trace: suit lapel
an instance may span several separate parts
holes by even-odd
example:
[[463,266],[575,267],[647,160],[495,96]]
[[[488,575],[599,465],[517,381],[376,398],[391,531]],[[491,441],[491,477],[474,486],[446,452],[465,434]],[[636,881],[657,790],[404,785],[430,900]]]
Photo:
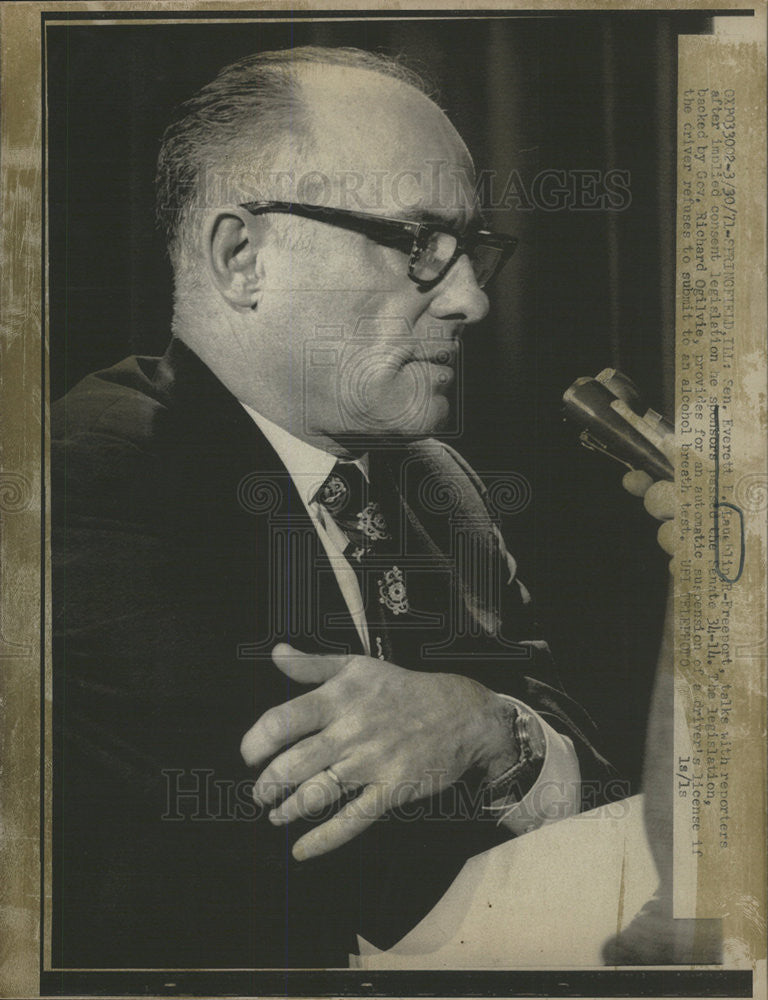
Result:
[[168,509],[184,509],[184,529],[210,536],[210,558],[222,561],[222,572],[229,577],[228,594],[243,610],[238,627],[237,658],[245,661],[268,660],[276,642],[290,642],[301,650],[331,653],[362,652],[362,647],[323,546],[292,479],[268,440],[237,400],[190,349],[175,337],[158,365],[153,381],[155,395],[166,406],[167,420],[164,443],[170,465],[176,470],[177,499]]
[[515,656],[520,650],[511,635],[518,634],[527,618],[517,583],[511,579],[510,564],[501,554],[497,531],[478,487],[450,450],[433,438],[411,443],[406,450],[379,454],[371,464],[389,487],[381,492],[387,518],[399,518],[401,567],[404,571],[411,606],[441,617],[441,625],[423,628],[416,644],[410,643],[409,655],[424,667],[434,669],[434,662],[466,661],[468,655]]

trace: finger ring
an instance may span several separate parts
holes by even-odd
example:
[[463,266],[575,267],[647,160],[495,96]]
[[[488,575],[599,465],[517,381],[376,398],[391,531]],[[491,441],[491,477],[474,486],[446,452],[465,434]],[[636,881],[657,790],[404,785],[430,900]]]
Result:
[[345,787],[342,781],[331,766],[328,766],[325,770],[325,772],[339,788],[343,792],[345,791]]

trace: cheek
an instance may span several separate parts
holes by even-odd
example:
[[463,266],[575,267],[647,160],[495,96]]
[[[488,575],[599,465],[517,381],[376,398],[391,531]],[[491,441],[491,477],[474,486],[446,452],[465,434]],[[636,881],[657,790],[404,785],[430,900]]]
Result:
[[315,240],[312,253],[287,253],[277,263],[279,272],[275,287],[282,300],[283,318],[290,317],[294,326],[302,326],[306,336],[325,336],[333,328],[340,337],[351,338],[360,335],[379,339],[412,335],[415,324],[428,307],[430,301],[407,276],[408,257],[401,252],[362,240],[338,246],[338,233],[329,233]]
[[345,257],[345,266],[334,273],[335,287],[359,290],[368,294],[371,300],[367,314],[399,315],[408,317],[413,321],[426,307],[425,296],[419,292],[418,287],[408,276],[409,255],[404,252],[364,240],[354,255]]
[[322,262],[321,275],[326,287],[364,291],[397,292],[405,281],[408,286],[413,284],[407,276],[408,266],[408,255],[398,250],[381,245],[355,234],[344,234],[339,243],[339,232],[332,234],[333,242],[317,246],[318,254],[314,260]]
[[370,429],[391,430],[416,433],[430,431],[448,415],[449,403],[444,388],[438,381],[439,376],[431,367],[418,364],[403,364],[397,355],[359,369],[356,379],[346,384],[347,410],[366,416]]

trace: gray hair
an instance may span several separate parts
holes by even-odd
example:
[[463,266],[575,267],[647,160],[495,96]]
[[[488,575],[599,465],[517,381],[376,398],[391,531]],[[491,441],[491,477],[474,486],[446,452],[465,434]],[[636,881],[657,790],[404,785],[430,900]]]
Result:
[[158,223],[165,232],[171,262],[176,272],[195,244],[201,209],[215,198],[218,203],[271,197],[261,184],[255,193],[253,179],[266,174],[274,165],[281,150],[290,142],[291,155],[305,157],[313,148],[313,130],[308,109],[302,95],[298,70],[311,64],[365,69],[399,81],[431,97],[432,90],[423,77],[396,58],[348,47],[305,46],[282,50],[256,53],[222,69],[216,78],[180,107],[180,117],[165,131],[159,156],[156,181],[156,209]]

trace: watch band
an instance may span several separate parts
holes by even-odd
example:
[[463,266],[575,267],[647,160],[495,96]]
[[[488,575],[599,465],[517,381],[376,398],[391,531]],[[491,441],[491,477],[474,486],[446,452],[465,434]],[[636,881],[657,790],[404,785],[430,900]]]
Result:
[[538,778],[543,766],[546,752],[546,742],[540,727],[530,712],[521,707],[510,705],[509,727],[517,752],[517,762],[504,772],[486,783],[486,797],[489,803],[501,800],[516,801],[522,798],[530,789]]

